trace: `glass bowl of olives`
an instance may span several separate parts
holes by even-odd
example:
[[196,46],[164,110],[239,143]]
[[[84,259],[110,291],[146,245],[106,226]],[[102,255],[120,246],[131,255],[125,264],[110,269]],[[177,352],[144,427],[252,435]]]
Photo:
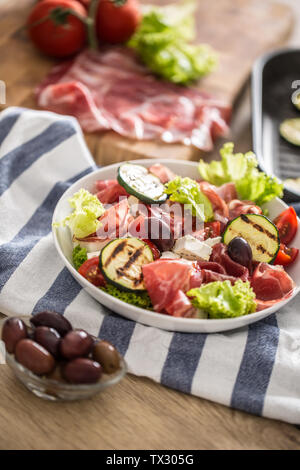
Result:
[[86,399],[117,383],[125,376],[127,369],[124,359],[113,345],[107,341],[99,339],[80,329],[73,329],[69,321],[59,313],[46,311],[38,313],[30,318],[29,325],[21,319],[16,317],[9,318],[4,322],[2,330],[2,337],[6,350],[6,361],[20,381],[32,392],[38,397],[53,401],[69,401]]

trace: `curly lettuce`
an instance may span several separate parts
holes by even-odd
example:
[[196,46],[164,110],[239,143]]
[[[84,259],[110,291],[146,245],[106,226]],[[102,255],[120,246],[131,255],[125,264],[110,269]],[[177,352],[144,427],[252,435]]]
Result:
[[131,304],[137,307],[146,309],[151,310],[152,308],[152,304],[149,296],[147,292],[138,293],[121,291],[116,287],[108,283],[105,287],[101,287],[101,290],[129,304]]
[[256,309],[255,294],[248,281],[244,282],[239,279],[232,286],[229,280],[213,282],[191,290],[187,292],[187,296],[192,297],[191,302],[193,306],[208,313],[210,319],[230,318],[237,317],[253,313]]
[[177,5],[170,5],[163,7],[151,7],[146,9],[141,22],[137,30],[128,43],[128,46],[136,50],[142,60],[148,67],[152,71],[165,79],[178,84],[187,84],[211,72],[214,68],[217,62],[216,55],[208,45],[195,45],[188,42],[194,39],[195,35],[195,26],[194,15],[196,6],[196,2],[192,1],[184,1]]
[[192,210],[192,215],[197,217],[206,222],[213,219],[214,215],[212,205],[210,201],[201,191],[198,183],[188,177],[183,178],[178,176],[174,179],[166,184],[165,192],[171,197],[168,198],[172,201],[177,202],[183,204],[187,204],[191,206]]
[[87,256],[87,249],[82,247],[79,245],[78,245],[74,247],[72,254],[72,260],[75,268],[78,270],[83,263],[88,259]]
[[283,193],[283,185],[276,177],[270,176],[258,169],[258,162],[254,152],[240,153],[233,154],[234,146],[232,142],[227,142],[220,151],[221,161],[214,161],[207,163],[201,159],[199,163],[199,172],[202,178],[212,184],[219,186],[228,182],[234,182],[236,187],[239,198],[243,200],[250,200],[260,206],[277,197],[282,197]]
[[97,196],[82,188],[68,200],[73,212],[62,221],[53,225],[56,226],[69,226],[69,227],[76,238],[83,238],[97,231],[101,224],[98,219],[105,211],[104,207],[97,197]]

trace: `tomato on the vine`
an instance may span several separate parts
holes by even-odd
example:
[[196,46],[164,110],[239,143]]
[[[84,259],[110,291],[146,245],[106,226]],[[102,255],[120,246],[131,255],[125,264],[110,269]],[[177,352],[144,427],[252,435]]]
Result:
[[98,38],[102,41],[114,44],[117,43],[121,43],[127,41],[132,36],[140,22],[142,16],[138,0],[100,0],[97,13],[96,23],[96,27]]
[[[87,16],[87,12],[83,5],[75,0],[43,0],[35,5],[29,16],[27,22],[28,32],[32,41],[38,49],[48,55],[59,58],[71,56],[80,50],[84,45],[86,41],[86,25],[83,23]],[[70,13],[72,10],[74,14]]]

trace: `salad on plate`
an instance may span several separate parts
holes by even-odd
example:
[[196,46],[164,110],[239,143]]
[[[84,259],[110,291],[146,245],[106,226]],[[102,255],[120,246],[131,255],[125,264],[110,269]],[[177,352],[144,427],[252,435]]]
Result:
[[298,230],[298,221],[294,208],[288,208],[273,220],[269,219],[265,204],[275,198],[282,196],[283,185],[276,178],[259,171],[255,155],[251,151],[245,154],[235,153],[233,143],[226,143],[221,150],[221,160],[208,163],[201,160],[198,167],[199,176],[197,180],[175,174],[166,166],[158,163],[148,167],[130,161],[120,164],[114,179],[96,181],[92,193],[81,187],[68,201],[73,210],[66,218],[54,225],[69,227],[74,247],[72,257],[73,265],[85,279],[108,294],[137,307],[176,317],[207,319],[224,319],[248,315],[267,308],[291,296],[295,288],[294,282],[285,269],[296,261],[299,249],[290,246]]

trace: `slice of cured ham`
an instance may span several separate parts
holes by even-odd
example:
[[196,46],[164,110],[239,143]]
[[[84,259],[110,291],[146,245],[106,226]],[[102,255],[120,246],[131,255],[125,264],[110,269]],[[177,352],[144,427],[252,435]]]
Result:
[[109,129],[127,137],[138,139],[160,139],[166,142],[182,142],[188,145],[193,145],[203,150],[210,150],[213,146],[213,139],[227,134],[230,114],[230,107],[225,103],[212,97],[206,93],[193,88],[181,87],[155,78],[144,66],[140,65],[133,52],[126,48],[114,47],[100,52],[84,51],[72,61],[55,67],[38,88],[36,92],[38,104],[42,108],[63,114],[73,115],[78,119],[83,129],[88,132],[101,131]]
[[153,174],[158,177],[163,184],[164,184],[174,179],[176,176],[171,170],[164,165],[158,163],[153,165],[149,168],[149,172]]
[[237,199],[237,193],[235,183],[229,182],[231,183],[226,183],[218,187],[215,187],[215,189],[218,195],[227,203],[228,203],[234,199]]
[[233,285],[239,278],[231,275],[227,273],[225,269],[221,264],[214,262],[209,261],[205,262],[201,261],[197,263],[196,267],[191,276],[190,283],[190,288],[200,287],[203,283],[204,284],[217,281],[221,281],[229,280]]
[[96,234],[83,238],[79,238],[73,237],[73,241],[76,245],[79,244],[82,248],[86,248],[88,253],[92,253],[101,251],[112,239],[108,238],[99,238]]
[[79,242],[82,247],[86,247],[89,252],[99,251],[110,241],[118,237],[122,237],[127,234],[128,228],[133,221],[133,217],[129,211],[128,199],[124,198],[118,203],[106,209],[103,215],[99,219],[101,224],[96,232],[84,238],[77,238],[73,237],[73,242]]
[[198,261],[197,264],[198,267],[202,269],[200,270],[209,270],[215,272],[215,273],[226,274],[226,271],[224,267],[220,264],[215,262],[209,261]]
[[203,277],[203,283],[207,283],[219,281],[223,282],[224,281],[228,280],[232,283],[230,284],[235,284],[235,283],[238,279],[237,277],[231,276],[225,273],[225,274],[220,273],[213,271],[204,269],[203,271],[202,269]]
[[242,201],[237,199],[233,199],[228,203],[229,215],[230,219],[233,219],[237,217],[242,214],[262,214],[262,210],[261,208],[250,201]]
[[119,184],[117,180],[100,180],[95,182],[95,191],[98,198],[102,204],[111,204],[119,201],[119,198],[123,196],[127,197],[129,195],[124,188]]
[[167,313],[172,314],[174,310],[172,306],[174,301],[178,300],[178,291],[186,292],[190,287],[190,279],[194,268],[191,263],[184,262],[180,260],[162,259],[143,266],[143,273],[144,283],[152,302],[155,311],[160,312],[166,311]]
[[194,315],[195,309],[192,305],[190,299],[186,296],[182,290],[178,290],[170,304],[169,303],[165,309],[169,315],[171,315],[177,317],[193,317]]
[[235,262],[231,259],[227,253],[227,248],[225,244],[219,243],[214,246],[210,259],[211,262],[217,263],[223,267],[228,275],[233,277],[238,278],[244,281],[248,280],[249,276],[249,272],[247,268]]
[[99,220],[101,224],[97,231],[97,237],[100,239],[104,239],[109,238],[113,239],[118,237],[122,237],[126,235],[128,228],[133,219],[129,212],[129,207],[127,198],[125,198],[118,203],[107,209],[103,215]]
[[228,206],[222,196],[218,192],[218,188],[205,181],[201,181],[199,184],[201,190],[211,202],[213,208],[215,220],[218,220],[224,226],[228,222],[229,214]]
[[255,299],[256,305],[256,311],[260,311],[271,307],[277,303],[284,300],[290,296],[292,294],[287,294],[287,295],[280,299],[264,301],[265,300]]

